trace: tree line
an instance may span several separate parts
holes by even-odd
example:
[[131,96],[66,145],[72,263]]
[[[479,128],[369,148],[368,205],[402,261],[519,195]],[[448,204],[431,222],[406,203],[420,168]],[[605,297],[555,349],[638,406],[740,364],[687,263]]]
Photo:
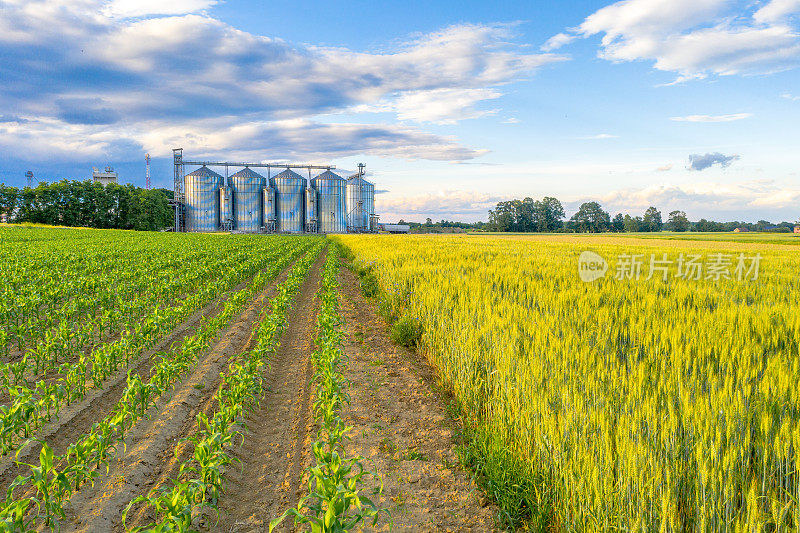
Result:
[[790,222],[775,224],[765,220],[752,223],[734,221],[730,222],[718,222],[701,219],[696,222],[689,222],[685,212],[678,210],[671,211],[665,222],[661,212],[655,207],[651,206],[640,216],[618,213],[613,217],[597,202],[584,202],[571,218],[567,219],[562,205],[559,200],[551,197],[535,200],[528,197],[521,200],[517,199],[497,203],[495,208],[489,211],[488,223],[476,229],[501,232],[586,232],[590,233],[609,232],[659,232],[663,230],[679,232],[693,231],[704,232],[729,232],[739,228],[751,231],[792,232],[795,224]]
[[130,185],[111,184],[104,186],[91,180],[81,181],[64,180],[50,184],[44,182],[33,188],[26,187],[21,189],[0,184],[0,217],[9,222],[20,223],[25,222],[77,227],[154,231],[173,226],[173,211],[167,201],[172,198],[172,191],[161,189],[148,190]]

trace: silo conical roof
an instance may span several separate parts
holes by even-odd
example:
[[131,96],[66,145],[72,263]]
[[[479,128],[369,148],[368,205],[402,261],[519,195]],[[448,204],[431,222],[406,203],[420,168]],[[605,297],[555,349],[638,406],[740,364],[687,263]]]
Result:
[[189,174],[186,176],[203,177],[207,177],[222,178],[222,176],[204,165]]
[[237,172],[230,176],[232,178],[263,178],[265,177],[255,172],[248,167],[246,167],[241,170]]
[[344,180],[344,178],[336,174],[329,169],[324,172],[316,176],[314,179],[331,179]]
[[301,179],[305,179],[300,175],[288,168],[272,177],[274,179],[290,178]]

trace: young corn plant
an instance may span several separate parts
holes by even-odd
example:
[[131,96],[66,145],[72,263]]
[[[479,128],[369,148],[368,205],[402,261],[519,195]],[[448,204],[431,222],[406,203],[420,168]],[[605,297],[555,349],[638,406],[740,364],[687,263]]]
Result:
[[337,286],[338,254],[335,248],[331,248],[326,259],[321,287],[317,297],[322,301],[318,320],[317,349],[312,356],[315,370],[316,397],[314,403],[314,412],[321,425],[317,441],[312,444],[312,450],[316,463],[306,471],[309,475],[308,494],[302,497],[298,504],[270,522],[270,532],[287,518],[292,518],[295,525],[306,525],[314,532],[329,533],[351,531],[370,518],[375,526],[382,512],[389,515],[388,510],[379,508],[371,499],[363,494],[367,478],[378,479],[378,485],[372,488],[372,494],[381,494],[383,489],[382,478],[377,473],[365,471],[363,464],[365,460],[362,456],[347,457],[345,444],[350,429],[341,418],[341,407],[350,401],[347,391],[348,383],[342,373],[345,356],[341,349],[343,334],[339,328],[341,321],[338,311]]
[[233,460],[227,453],[236,438],[243,435],[245,413],[256,406],[263,388],[262,374],[285,326],[290,306],[319,251],[319,244],[292,269],[287,279],[279,288],[258,327],[256,348],[234,359],[222,377],[222,385],[214,398],[219,407],[211,418],[202,413],[197,416],[198,432],[187,440],[194,444],[194,452],[191,458],[182,464],[177,479],[171,480],[170,485],[152,490],[149,494],[137,497],[128,504],[123,514],[123,526],[128,529],[127,518],[131,508],[140,503],[152,510],[158,518],[154,523],[134,528],[128,531],[170,531],[187,532],[192,531],[193,514],[205,508],[217,509],[219,499],[224,489],[224,470]]

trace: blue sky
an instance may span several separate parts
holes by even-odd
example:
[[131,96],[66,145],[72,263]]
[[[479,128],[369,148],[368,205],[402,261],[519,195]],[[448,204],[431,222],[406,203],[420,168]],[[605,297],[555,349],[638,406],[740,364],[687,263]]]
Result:
[[800,217],[800,180],[797,143],[800,114],[800,0],[727,1],[723,0],[628,0],[620,2],[354,2],[90,0],[0,1],[0,181],[21,186],[28,168],[42,180],[89,177],[92,166],[115,165],[124,181],[144,185],[144,153],[153,155],[153,183],[171,187],[171,147],[184,147],[186,157],[330,163],[347,170],[364,161],[380,191],[375,203],[383,220],[482,219],[493,204],[506,198],[556,196],[571,214],[583,200],[598,200],[610,212],[641,214],[651,204],[666,212],[682,208],[690,218],[796,220]]

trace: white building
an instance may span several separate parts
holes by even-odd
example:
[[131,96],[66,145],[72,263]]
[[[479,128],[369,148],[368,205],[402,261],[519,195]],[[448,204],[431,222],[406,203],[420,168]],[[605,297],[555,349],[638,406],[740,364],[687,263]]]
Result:
[[113,167],[107,166],[104,171],[101,171],[96,167],[93,168],[93,175],[92,173],[93,182],[102,184],[104,186],[117,183],[118,174],[114,171]]

